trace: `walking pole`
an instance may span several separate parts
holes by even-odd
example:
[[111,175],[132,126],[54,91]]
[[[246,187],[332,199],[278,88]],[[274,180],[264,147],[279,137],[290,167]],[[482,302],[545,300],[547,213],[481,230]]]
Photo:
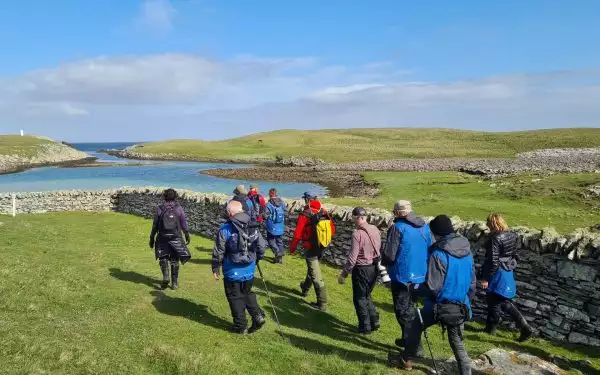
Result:
[[261,278],[263,282],[264,287],[273,311],[275,319],[277,323],[279,332],[282,337],[286,338],[283,334],[279,320],[273,303],[266,283],[262,270],[258,262],[256,264]]
[[423,333],[433,362],[435,371],[436,374],[440,374],[439,373],[437,366],[431,347],[427,331],[423,321],[423,320],[418,304],[416,309],[421,324],[423,328]]

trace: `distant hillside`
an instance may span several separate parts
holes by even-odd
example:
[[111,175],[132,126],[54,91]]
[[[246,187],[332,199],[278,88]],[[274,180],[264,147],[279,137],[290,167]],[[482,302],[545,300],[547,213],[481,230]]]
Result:
[[147,143],[130,151],[141,156],[158,156],[199,160],[224,160],[274,158],[278,155],[285,157],[293,156],[319,158],[329,162],[347,162],[363,160],[376,160],[406,158],[479,157],[491,158],[498,157],[511,157],[520,152],[550,148],[600,147],[600,129],[581,128],[577,129],[560,129],[499,133],[443,129],[388,128],[379,129],[351,129],[306,131],[294,130],[285,130],[262,133],[221,141],[175,140]]
[[88,155],[69,146],[44,137],[9,135],[0,135],[0,173],[16,172],[31,167],[45,165],[49,165],[86,159]]

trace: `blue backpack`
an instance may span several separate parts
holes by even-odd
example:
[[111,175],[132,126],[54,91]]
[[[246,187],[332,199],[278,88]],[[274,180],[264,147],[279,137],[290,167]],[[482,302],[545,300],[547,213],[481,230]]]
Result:
[[267,219],[267,230],[270,234],[275,235],[283,235],[285,228],[284,222],[285,220],[286,208],[285,204],[283,204],[276,206],[269,202],[267,204],[267,208],[269,211],[269,215]]
[[283,223],[285,218],[285,212],[284,207],[283,205],[277,206],[271,205],[270,214],[270,220],[275,224]]

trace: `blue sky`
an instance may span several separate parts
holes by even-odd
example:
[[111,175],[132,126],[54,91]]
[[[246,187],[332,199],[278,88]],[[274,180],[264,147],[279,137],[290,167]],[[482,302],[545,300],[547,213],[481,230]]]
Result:
[[600,126],[600,50],[596,46],[600,36],[600,2],[581,0],[574,5],[555,0],[501,1],[380,1],[169,0],[30,0],[26,2],[5,2],[0,5],[0,47],[4,52],[0,64],[0,133],[15,132],[22,128],[29,132],[75,141],[146,140],[169,138],[193,138],[216,139],[281,128],[327,128],[391,126],[444,127],[497,131],[555,127]]

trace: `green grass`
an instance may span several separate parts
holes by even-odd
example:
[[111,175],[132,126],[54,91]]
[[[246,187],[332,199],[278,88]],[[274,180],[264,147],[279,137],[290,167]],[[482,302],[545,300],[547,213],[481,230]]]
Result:
[[39,150],[39,146],[45,144],[52,143],[50,140],[37,138],[36,137],[15,135],[0,135],[0,155],[16,155],[26,157],[32,157],[37,155]]
[[423,215],[433,216],[444,213],[457,216],[464,220],[484,220],[490,212],[497,211],[504,213],[510,225],[523,225],[535,228],[553,227],[559,231],[565,233],[577,228],[586,227],[600,223],[600,202],[597,197],[584,198],[582,194],[587,186],[600,183],[600,174],[595,173],[575,174],[558,174],[547,177],[532,175],[526,175],[490,181],[482,181],[479,177],[453,172],[369,172],[364,174],[366,179],[380,183],[381,193],[379,197],[359,199],[353,198],[339,198],[327,200],[332,203],[351,206],[360,205],[391,210],[395,202],[400,199],[407,199],[412,201],[415,211]]
[[441,129],[390,128],[388,129],[351,129],[306,131],[292,130],[282,130],[219,141],[208,142],[197,140],[176,140],[148,143],[135,151],[147,154],[170,154],[200,160],[268,157],[273,159],[276,155],[289,156],[317,157],[330,162],[345,162],[399,158],[448,157],[511,157],[520,152],[544,148],[567,147],[600,147],[600,129],[561,129],[503,133],[494,133]]
[[[305,272],[303,259],[286,257],[284,266],[262,262],[278,314],[289,342],[283,340],[275,331],[276,324],[270,318],[264,329],[252,336],[240,337],[227,332],[231,319],[222,283],[213,280],[209,268],[211,241],[193,235],[194,260],[181,268],[180,290],[158,291],[159,269],[147,244],[150,222],[137,217],[111,213],[58,213],[53,214],[0,217],[2,234],[0,245],[0,309],[0,364],[3,374],[229,374],[403,374],[385,366],[388,346],[399,335],[399,330],[391,309],[391,296],[385,288],[377,287],[373,296],[382,314],[382,329],[369,338],[360,337],[350,332],[356,323],[349,284],[340,287],[335,281],[338,271],[324,266],[324,276],[329,288],[331,305],[328,314],[311,310],[295,291]],[[600,370],[599,351],[578,347],[561,347],[537,338],[524,345],[515,343],[513,333],[503,332],[496,338],[469,330],[465,333],[468,352],[474,357],[496,346],[521,350],[545,357],[555,353],[571,359],[590,358],[596,370],[582,369],[587,373]],[[434,351],[440,360],[452,356],[448,344],[441,340],[439,327],[433,327],[430,332]],[[270,317],[272,312],[258,277],[255,288],[260,303]]]

